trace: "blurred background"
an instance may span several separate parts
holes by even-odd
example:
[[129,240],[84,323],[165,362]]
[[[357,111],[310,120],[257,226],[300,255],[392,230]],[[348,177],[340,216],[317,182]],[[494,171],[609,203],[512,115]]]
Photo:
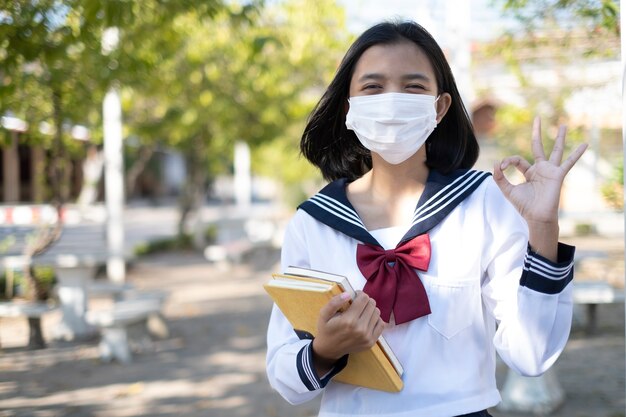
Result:
[[559,124],[568,125],[568,147],[589,142],[589,149],[567,177],[561,200],[561,231],[565,242],[578,245],[576,308],[572,341],[551,375],[530,383],[511,381],[503,364],[498,377],[508,398],[494,416],[531,415],[614,417],[624,415],[624,247],[622,118],[619,2],[615,0],[241,0],[6,0],[0,1],[0,342],[0,416],[129,416],[133,415],[314,416],[316,404],[291,408],[270,391],[264,375],[264,334],[271,304],[261,286],[276,269],[283,228],[297,205],[324,185],[320,175],[299,155],[299,142],[306,118],[319,99],[350,43],[366,28],[385,19],[413,19],[430,31],[446,53],[482,147],[477,169],[492,170],[493,162],[513,153],[530,157],[530,128],[535,114],[542,117],[546,147],[551,147]]

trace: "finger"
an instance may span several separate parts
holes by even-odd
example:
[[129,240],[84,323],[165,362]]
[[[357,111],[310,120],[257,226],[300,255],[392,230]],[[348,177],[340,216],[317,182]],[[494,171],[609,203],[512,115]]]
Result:
[[531,164],[522,157],[517,155],[505,158],[500,165],[501,170],[503,171],[510,166],[514,166],[517,170],[523,174],[525,174],[527,170],[531,167]]
[[346,312],[346,318],[356,321],[360,318],[363,312],[368,305],[370,298],[367,294],[362,291],[357,291],[355,296],[350,307]]
[[379,319],[376,323],[374,327],[372,332],[372,336],[378,339],[382,334],[387,325],[382,319]]
[[380,310],[376,307],[376,303],[372,298],[370,305],[364,312],[363,317],[368,319],[368,328],[372,330],[380,317]]
[[320,311],[319,319],[327,322],[340,311],[340,310],[348,305],[350,298],[350,294],[344,292],[333,297],[330,300]]
[[536,116],[533,123],[532,142],[531,147],[533,155],[536,161],[542,161],[546,160],[541,137],[541,122],[539,116]]
[[502,170],[502,163],[495,163],[494,165],[493,178],[496,183],[501,190],[504,195],[509,195],[513,188],[513,186],[508,180],[505,176]]
[[560,165],[564,151],[566,132],[566,128],[563,124],[559,128],[553,149],[550,156],[550,162],[558,166]]
[[583,154],[587,148],[589,144],[581,144],[574,150],[562,164],[561,167],[564,171],[566,175]]
[[374,299],[370,298],[367,303],[361,314],[358,318],[359,327],[364,334],[370,334],[375,321],[372,320],[372,316],[374,316],[377,309],[376,307],[376,303]]

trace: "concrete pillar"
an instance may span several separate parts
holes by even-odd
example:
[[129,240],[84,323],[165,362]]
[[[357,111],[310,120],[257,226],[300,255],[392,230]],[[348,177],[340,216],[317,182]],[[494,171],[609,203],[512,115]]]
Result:
[[123,209],[124,201],[123,160],[121,106],[119,91],[115,88],[111,88],[106,95],[103,105],[104,139],[105,169],[105,202],[107,213],[107,221],[106,230],[108,251],[107,270],[108,278],[116,283],[125,281],[124,238]]
[[234,165],[234,182],[235,200],[236,204],[239,209],[247,209],[251,203],[251,198],[252,186],[250,164],[250,151],[249,146],[244,142],[240,141],[235,144]]

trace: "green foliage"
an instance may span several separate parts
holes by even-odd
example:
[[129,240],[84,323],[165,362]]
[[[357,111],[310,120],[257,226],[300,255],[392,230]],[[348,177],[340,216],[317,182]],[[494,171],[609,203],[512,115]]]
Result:
[[[36,266],[33,269],[33,276],[38,282],[44,294],[44,298],[50,297],[53,288],[57,281],[56,276],[52,267]],[[24,277],[23,273],[19,271],[15,271],[13,275],[13,296],[21,296],[29,292],[28,282]],[[7,274],[6,271],[0,276],[0,299],[7,297]]]
[[[615,59],[619,53],[619,23],[616,19],[619,4],[614,0],[493,0],[492,4],[500,6],[504,14],[513,16],[520,25],[514,30],[504,34],[484,48],[482,59],[502,61],[516,78],[520,86],[519,92],[525,102],[524,106],[504,105],[497,113],[498,129],[494,136],[501,147],[511,153],[530,155],[530,141],[532,120],[536,114],[542,117],[544,146],[550,149],[558,124],[569,125],[568,138],[569,149],[587,140],[589,133],[585,127],[567,115],[565,104],[574,91],[581,88],[580,80],[568,80],[569,68],[575,65],[592,65],[594,59],[607,58]],[[559,80],[551,86],[530,78],[529,74],[538,67],[548,68],[555,73]]]
[[193,249],[193,240],[191,235],[185,234],[177,237],[156,240],[140,244],[134,248],[134,254],[137,256],[144,256],[157,253],[176,251],[185,251]]
[[603,185],[601,191],[603,196],[610,206],[617,210],[623,210],[624,206],[624,170],[623,159],[619,163],[614,169],[612,177],[607,183]]
[[561,25],[566,26],[572,21],[584,23],[587,28],[595,31],[606,30],[619,35],[620,31],[619,22],[619,0],[501,0],[494,3],[502,3],[503,10],[511,13],[528,27],[536,27],[543,21],[547,19],[557,20]]
[[[56,161],[66,161],[68,152],[82,153],[62,125],[81,124],[89,127],[94,143],[102,142],[101,104],[105,93],[113,86],[119,86],[123,108],[124,136],[134,138],[137,150],[155,145],[178,148],[186,159],[190,179],[196,190],[205,187],[213,177],[231,171],[233,144],[241,139],[252,146],[253,172],[295,183],[317,175],[306,163],[295,156],[304,121],[328,82],[349,41],[342,10],[334,0],[250,1],[237,2],[217,0],[162,1],[118,0],[99,2],[88,0],[47,0],[34,2],[6,2],[0,5],[0,114],[10,111],[30,124],[28,138],[54,150]],[[107,50],[100,43],[111,26],[119,29],[119,44]],[[40,133],[38,128],[44,121],[57,136]]]
[[593,224],[589,223],[576,223],[575,228],[575,235],[578,236],[588,236],[593,234],[596,232],[595,227]]

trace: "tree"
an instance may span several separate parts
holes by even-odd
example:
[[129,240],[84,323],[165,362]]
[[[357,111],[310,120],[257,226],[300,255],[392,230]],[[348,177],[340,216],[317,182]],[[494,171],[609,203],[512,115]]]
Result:
[[[141,45],[148,43],[154,48],[161,47],[145,39],[145,33],[171,33],[168,26],[177,15],[192,10],[200,16],[211,16],[223,7],[221,0],[191,1],[166,1],[146,5],[144,1],[120,0],[101,2],[85,0],[41,0],[37,1],[1,1],[0,10],[0,115],[9,111],[26,120],[32,127],[29,136],[49,146],[51,157],[50,165],[51,198],[60,215],[61,208],[68,198],[68,149],[72,145],[65,125],[81,122],[98,131],[100,124],[100,107],[104,93],[114,80],[137,84],[157,66],[153,58],[156,52],[141,54]],[[27,245],[26,255],[32,257],[44,251],[59,237],[62,226],[61,215],[52,233],[43,233],[35,238],[32,245]],[[122,28],[123,47],[108,54],[102,53],[101,42],[103,31],[110,27]],[[40,347],[43,342],[38,319],[31,322],[31,347]],[[40,299],[43,293],[30,271],[25,272],[34,299]],[[42,122],[51,125],[52,139],[42,138],[37,128]]]
[[619,36],[620,32],[619,17],[619,0],[497,0],[493,2],[501,5],[504,12],[512,15],[520,22],[527,31],[532,31],[543,28],[546,21],[558,22],[559,26],[566,29],[571,28],[577,29],[582,26],[589,30],[590,34],[600,31],[607,31]]
[[[524,108],[508,105],[499,110],[498,117],[505,121],[496,133],[502,146],[513,152],[523,152],[524,148],[517,146],[525,140],[527,124],[534,114],[542,113],[549,120],[548,126],[567,122],[566,101],[576,89],[587,87],[594,88],[594,84],[582,86],[580,80],[569,80],[568,69],[577,63],[588,65],[598,60],[615,59],[619,53],[619,33],[618,4],[616,0],[495,0],[493,4],[501,6],[504,15],[515,17],[519,26],[506,32],[485,47],[477,59],[479,66],[491,60],[502,60],[518,80],[520,93],[524,98]],[[529,77],[530,70],[537,67],[552,68],[557,74],[559,82],[547,85]],[[574,128],[569,135],[571,145],[583,139],[584,133],[581,126]]]
[[[562,123],[569,124],[568,141],[571,147],[579,142],[590,140],[589,126],[567,116],[566,103],[573,93],[582,88],[593,89],[600,85],[594,79],[584,84],[578,79],[569,78],[573,66],[592,66],[607,60],[618,60],[620,45],[619,5],[618,0],[499,0],[492,3],[502,7],[503,13],[516,18],[519,27],[504,34],[487,48],[487,59],[502,59],[518,80],[525,103],[524,107],[505,105],[498,110],[498,117],[501,121],[496,135],[499,144],[510,152],[524,154],[526,147],[519,146],[527,140],[527,131],[530,120],[535,114],[547,115],[550,128]],[[557,74],[558,82],[546,84],[530,78],[528,74],[533,67],[551,68]],[[603,147],[617,145],[617,132],[603,129]],[[620,185],[610,184],[605,187],[605,194],[614,189]],[[603,149],[596,143],[594,151],[602,153]],[[552,138],[555,134],[548,134],[543,137]],[[603,154],[613,154],[611,149]]]
[[[192,12],[178,17],[174,25],[177,31],[176,54],[161,61],[159,74],[152,82],[128,92],[127,113],[133,122],[132,133],[138,137],[156,136],[165,143],[180,150],[186,161],[188,176],[181,200],[179,235],[184,235],[186,219],[204,200],[208,187],[216,175],[231,170],[233,144],[241,139],[251,145],[255,156],[254,171],[284,178],[283,173],[295,171],[302,175],[303,170],[282,156],[287,149],[296,160],[297,137],[307,113],[314,103],[311,92],[328,78],[338,59],[338,51],[347,37],[343,22],[343,14],[333,1],[325,0],[320,2],[298,1],[279,3],[264,7],[256,6],[226,8],[214,16],[209,24]],[[273,160],[260,163],[259,154],[267,155],[267,149],[272,149]]]

